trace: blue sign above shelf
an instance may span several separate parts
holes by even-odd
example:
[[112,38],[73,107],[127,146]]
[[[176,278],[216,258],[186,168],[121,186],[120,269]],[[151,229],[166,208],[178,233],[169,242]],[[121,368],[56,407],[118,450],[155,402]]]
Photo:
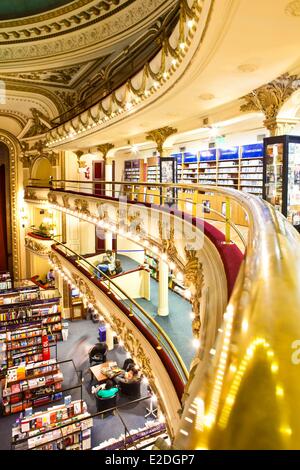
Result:
[[203,162],[216,161],[216,149],[207,149],[209,150],[200,151],[200,162]]
[[173,158],[177,159],[177,164],[182,164],[182,153],[178,153],[176,154],[171,154],[171,157],[175,157]]
[[197,163],[198,159],[197,158],[197,154],[189,153],[190,152],[186,152],[182,155],[184,155],[184,163]]
[[259,158],[263,157],[263,145],[262,143],[258,143],[256,144],[244,145],[242,148],[242,158]]
[[219,149],[219,160],[221,161],[234,159],[238,159],[239,157],[239,148],[237,145],[236,147],[232,147],[227,149]]

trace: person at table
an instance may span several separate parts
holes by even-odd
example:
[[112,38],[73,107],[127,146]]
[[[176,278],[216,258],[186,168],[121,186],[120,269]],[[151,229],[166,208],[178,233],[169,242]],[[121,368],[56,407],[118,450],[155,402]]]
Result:
[[116,259],[115,266],[114,270],[111,272],[109,273],[112,275],[117,275],[122,273],[123,271],[122,265],[120,260],[118,259]]
[[53,271],[52,267],[48,272],[46,278],[47,283],[51,286],[53,286],[53,285],[55,281],[54,269]]
[[97,386],[92,388],[92,393],[96,394],[99,398],[113,398],[118,393],[119,389],[115,385],[113,381],[109,379],[104,386],[102,385]]
[[134,364],[132,364],[127,367],[127,371],[124,371],[120,374],[114,378],[114,380],[116,383],[117,384],[121,382],[124,383],[130,383],[139,381],[140,379],[139,373]]
[[[114,271],[115,267],[115,262],[113,254],[111,250],[107,250],[103,258],[103,261],[96,266],[98,270],[99,270],[103,273],[109,275]],[[99,278],[102,276],[101,275],[98,271],[97,273],[97,277]]]

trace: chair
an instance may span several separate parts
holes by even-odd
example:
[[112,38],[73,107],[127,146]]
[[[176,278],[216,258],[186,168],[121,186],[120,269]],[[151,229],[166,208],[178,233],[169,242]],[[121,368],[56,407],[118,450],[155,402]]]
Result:
[[125,382],[121,381],[118,383],[120,390],[123,394],[128,396],[137,398],[140,397],[141,380],[135,380],[131,382]]
[[89,355],[89,362],[91,366],[93,363],[98,364],[102,364],[100,363],[106,362],[106,355],[108,348],[107,344],[105,343],[99,342],[90,350]]
[[111,408],[116,407],[117,403],[118,394],[117,393],[114,397],[104,398],[98,397],[97,393],[96,396],[96,404],[97,412],[103,412],[101,416],[102,420],[104,416],[104,414],[108,415],[109,414],[114,414],[114,410],[106,411],[104,410],[107,410]]

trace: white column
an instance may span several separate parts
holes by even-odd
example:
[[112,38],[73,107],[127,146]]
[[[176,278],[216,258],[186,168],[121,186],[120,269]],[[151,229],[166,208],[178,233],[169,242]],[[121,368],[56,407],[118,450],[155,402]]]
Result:
[[105,231],[105,249],[106,251],[109,250],[113,251],[112,250],[112,245],[113,247],[112,238],[112,232],[108,231]]
[[[113,177],[112,166],[112,159],[108,157],[106,157],[105,166],[105,180],[108,181],[112,181]],[[112,185],[105,185],[105,195],[108,196],[112,196]]]
[[166,316],[169,314],[168,295],[168,278],[169,270],[168,265],[165,261],[160,258],[159,261],[159,288],[158,311],[158,315],[161,316]]

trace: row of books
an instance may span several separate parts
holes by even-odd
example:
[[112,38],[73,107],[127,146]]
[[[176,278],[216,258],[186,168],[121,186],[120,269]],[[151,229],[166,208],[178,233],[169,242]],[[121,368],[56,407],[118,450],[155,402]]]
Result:
[[51,407],[45,411],[33,413],[32,408],[25,410],[25,416],[17,420],[12,430],[12,438],[16,450],[27,449],[54,450],[76,450],[83,450],[91,448],[91,429],[94,423],[87,410],[86,403],[80,400],[72,401],[71,396],[64,397],[64,404]]
[[11,367],[8,371],[6,379],[7,384],[27,378],[30,378],[44,374],[56,372],[58,369],[58,365],[55,359],[48,359],[50,360],[41,361],[36,363],[22,364],[16,367]]

